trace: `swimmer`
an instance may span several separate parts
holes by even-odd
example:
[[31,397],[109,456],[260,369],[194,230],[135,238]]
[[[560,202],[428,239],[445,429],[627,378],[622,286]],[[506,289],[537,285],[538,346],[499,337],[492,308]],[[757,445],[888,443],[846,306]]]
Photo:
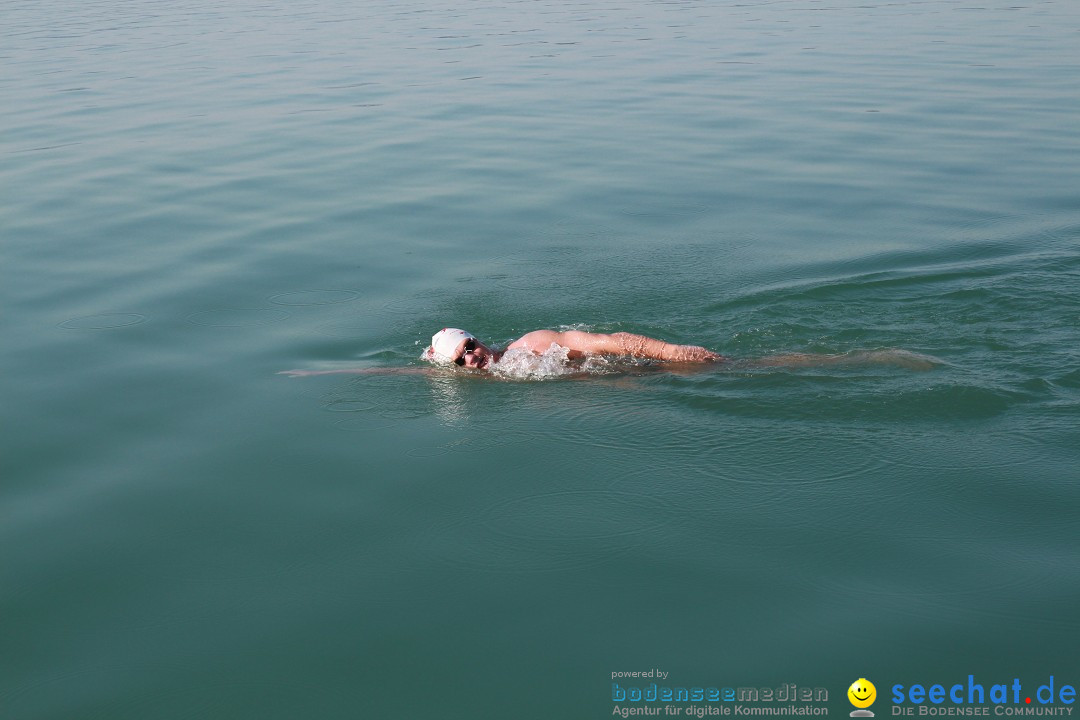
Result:
[[503,350],[493,349],[468,332],[455,328],[444,328],[433,336],[431,345],[423,352],[422,359],[439,364],[452,364],[477,370],[485,370],[498,363],[506,351],[521,349],[541,355],[554,345],[567,350],[567,358],[571,360],[581,359],[587,356],[614,356],[650,359],[673,363],[698,363],[719,362],[725,360],[723,356],[699,346],[673,344],[644,336],[623,332],[608,334],[576,331],[535,330],[512,342]]
[[[666,364],[682,367],[710,364],[728,364],[732,362],[729,358],[700,346],[675,344],[649,337],[623,332],[609,334],[578,331],[535,330],[522,336],[501,350],[489,346],[467,331],[456,328],[444,328],[435,334],[420,358],[434,364],[449,366],[454,365],[474,371],[487,372],[497,365],[505,353],[512,350],[524,350],[540,356],[554,347],[565,349],[567,360],[578,360],[591,356],[621,357],[656,360]],[[739,368],[755,367],[802,366],[840,364],[890,364],[917,370],[929,369],[940,362],[933,358],[901,350],[859,351],[837,355],[783,354],[736,363]],[[424,367],[321,370],[290,370],[279,373],[295,377],[328,374],[423,373]]]

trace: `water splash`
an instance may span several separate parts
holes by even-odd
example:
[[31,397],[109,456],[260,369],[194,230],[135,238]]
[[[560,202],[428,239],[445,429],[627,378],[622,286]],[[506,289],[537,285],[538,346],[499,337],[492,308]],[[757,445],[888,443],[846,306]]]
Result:
[[610,360],[599,356],[589,356],[580,361],[572,361],[569,357],[569,349],[553,343],[544,353],[537,354],[527,349],[520,348],[507,350],[498,362],[490,367],[491,373],[499,378],[518,380],[545,380],[573,376],[608,374],[618,370]]

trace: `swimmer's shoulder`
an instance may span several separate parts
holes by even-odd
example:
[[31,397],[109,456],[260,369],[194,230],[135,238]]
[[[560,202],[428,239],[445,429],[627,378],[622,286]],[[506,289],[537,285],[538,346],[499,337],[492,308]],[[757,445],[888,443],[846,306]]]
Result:
[[507,346],[506,350],[523,349],[538,353],[542,353],[550,347],[552,343],[558,344],[561,335],[558,331],[544,329],[530,332],[522,336]]

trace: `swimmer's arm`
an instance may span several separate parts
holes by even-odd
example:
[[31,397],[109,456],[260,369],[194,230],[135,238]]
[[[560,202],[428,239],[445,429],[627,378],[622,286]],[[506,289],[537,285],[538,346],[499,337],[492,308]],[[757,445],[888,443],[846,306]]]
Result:
[[654,359],[667,362],[713,362],[723,360],[723,356],[699,346],[679,345],[644,336],[622,332],[610,334],[571,331],[561,332],[549,330],[539,330],[527,334],[510,345],[508,349],[525,348],[541,354],[554,343],[569,349],[571,358],[586,355],[610,355]]
[[387,367],[385,368],[362,368],[319,370],[307,370],[297,369],[281,371],[276,374],[294,377],[302,377],[322,375],[343,374],[381,375],[388,374],[426,374],[432,371],[428,368],[420,367]]

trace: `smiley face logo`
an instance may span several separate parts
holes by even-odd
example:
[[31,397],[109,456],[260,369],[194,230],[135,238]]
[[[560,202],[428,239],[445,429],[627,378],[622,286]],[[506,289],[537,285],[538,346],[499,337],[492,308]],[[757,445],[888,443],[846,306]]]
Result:
[[876,688],[872,683],[864,678],[861,678],[852,683],[848,690],[848,697],[853,706],[862,709],[866,708],[873,704],[876,698]]

